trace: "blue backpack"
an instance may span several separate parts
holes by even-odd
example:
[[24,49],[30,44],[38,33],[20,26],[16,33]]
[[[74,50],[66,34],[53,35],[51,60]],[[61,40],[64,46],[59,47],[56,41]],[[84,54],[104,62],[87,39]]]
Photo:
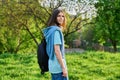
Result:
[[48,71],[48,60],[49,58],[46,51],[46,42],[45,37],[38,46],[37,53],[37,58],[39,66],[39,67],[41,70],[41,74],[43,74]]

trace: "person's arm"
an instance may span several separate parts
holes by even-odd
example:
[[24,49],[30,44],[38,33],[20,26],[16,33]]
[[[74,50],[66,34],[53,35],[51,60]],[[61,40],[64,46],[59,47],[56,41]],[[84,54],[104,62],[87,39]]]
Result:
[[66,77],[67,77],[67,70],[62,59],[62,57],[60,49],[60,45],[56,45],[58,44],[54,45],[54,47],[55,53],[59,63],[61,66],[63,72],[63,76]]

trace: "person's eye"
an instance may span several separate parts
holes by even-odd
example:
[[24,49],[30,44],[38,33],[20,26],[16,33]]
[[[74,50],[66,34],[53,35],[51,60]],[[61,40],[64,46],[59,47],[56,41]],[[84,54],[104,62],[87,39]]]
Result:
[[60,15],[56,16],[59,17],[60,17]]

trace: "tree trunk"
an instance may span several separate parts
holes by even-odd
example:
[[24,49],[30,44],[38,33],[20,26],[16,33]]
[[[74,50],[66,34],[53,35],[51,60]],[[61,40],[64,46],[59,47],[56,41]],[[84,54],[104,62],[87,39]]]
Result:
[[117,41],[113,40],[111,40],[112,45],[115,53],[116,51],[117,53]]
[[117,47],[116,43],[117,42],[113,43],[114,52],[117,52]]

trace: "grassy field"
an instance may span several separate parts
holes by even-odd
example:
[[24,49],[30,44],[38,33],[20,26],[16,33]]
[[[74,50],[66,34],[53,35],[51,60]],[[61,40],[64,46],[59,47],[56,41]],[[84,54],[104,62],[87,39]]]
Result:
[[[69,74],[69,79],[72,80],[120,80],[120,53],[116,53],[116,54],[113,53],[101,52],[87,51],[82,54],[78,53],[70,54],[66,54],[67,63]],[[49,72],[45,73],[45,75],[42,75],[41,76],[39,67],[37,63],[36,54],[10,54],[4,53],[6,54],[0,54],[0,80],[49,80],[51,79],[50,74]]]

